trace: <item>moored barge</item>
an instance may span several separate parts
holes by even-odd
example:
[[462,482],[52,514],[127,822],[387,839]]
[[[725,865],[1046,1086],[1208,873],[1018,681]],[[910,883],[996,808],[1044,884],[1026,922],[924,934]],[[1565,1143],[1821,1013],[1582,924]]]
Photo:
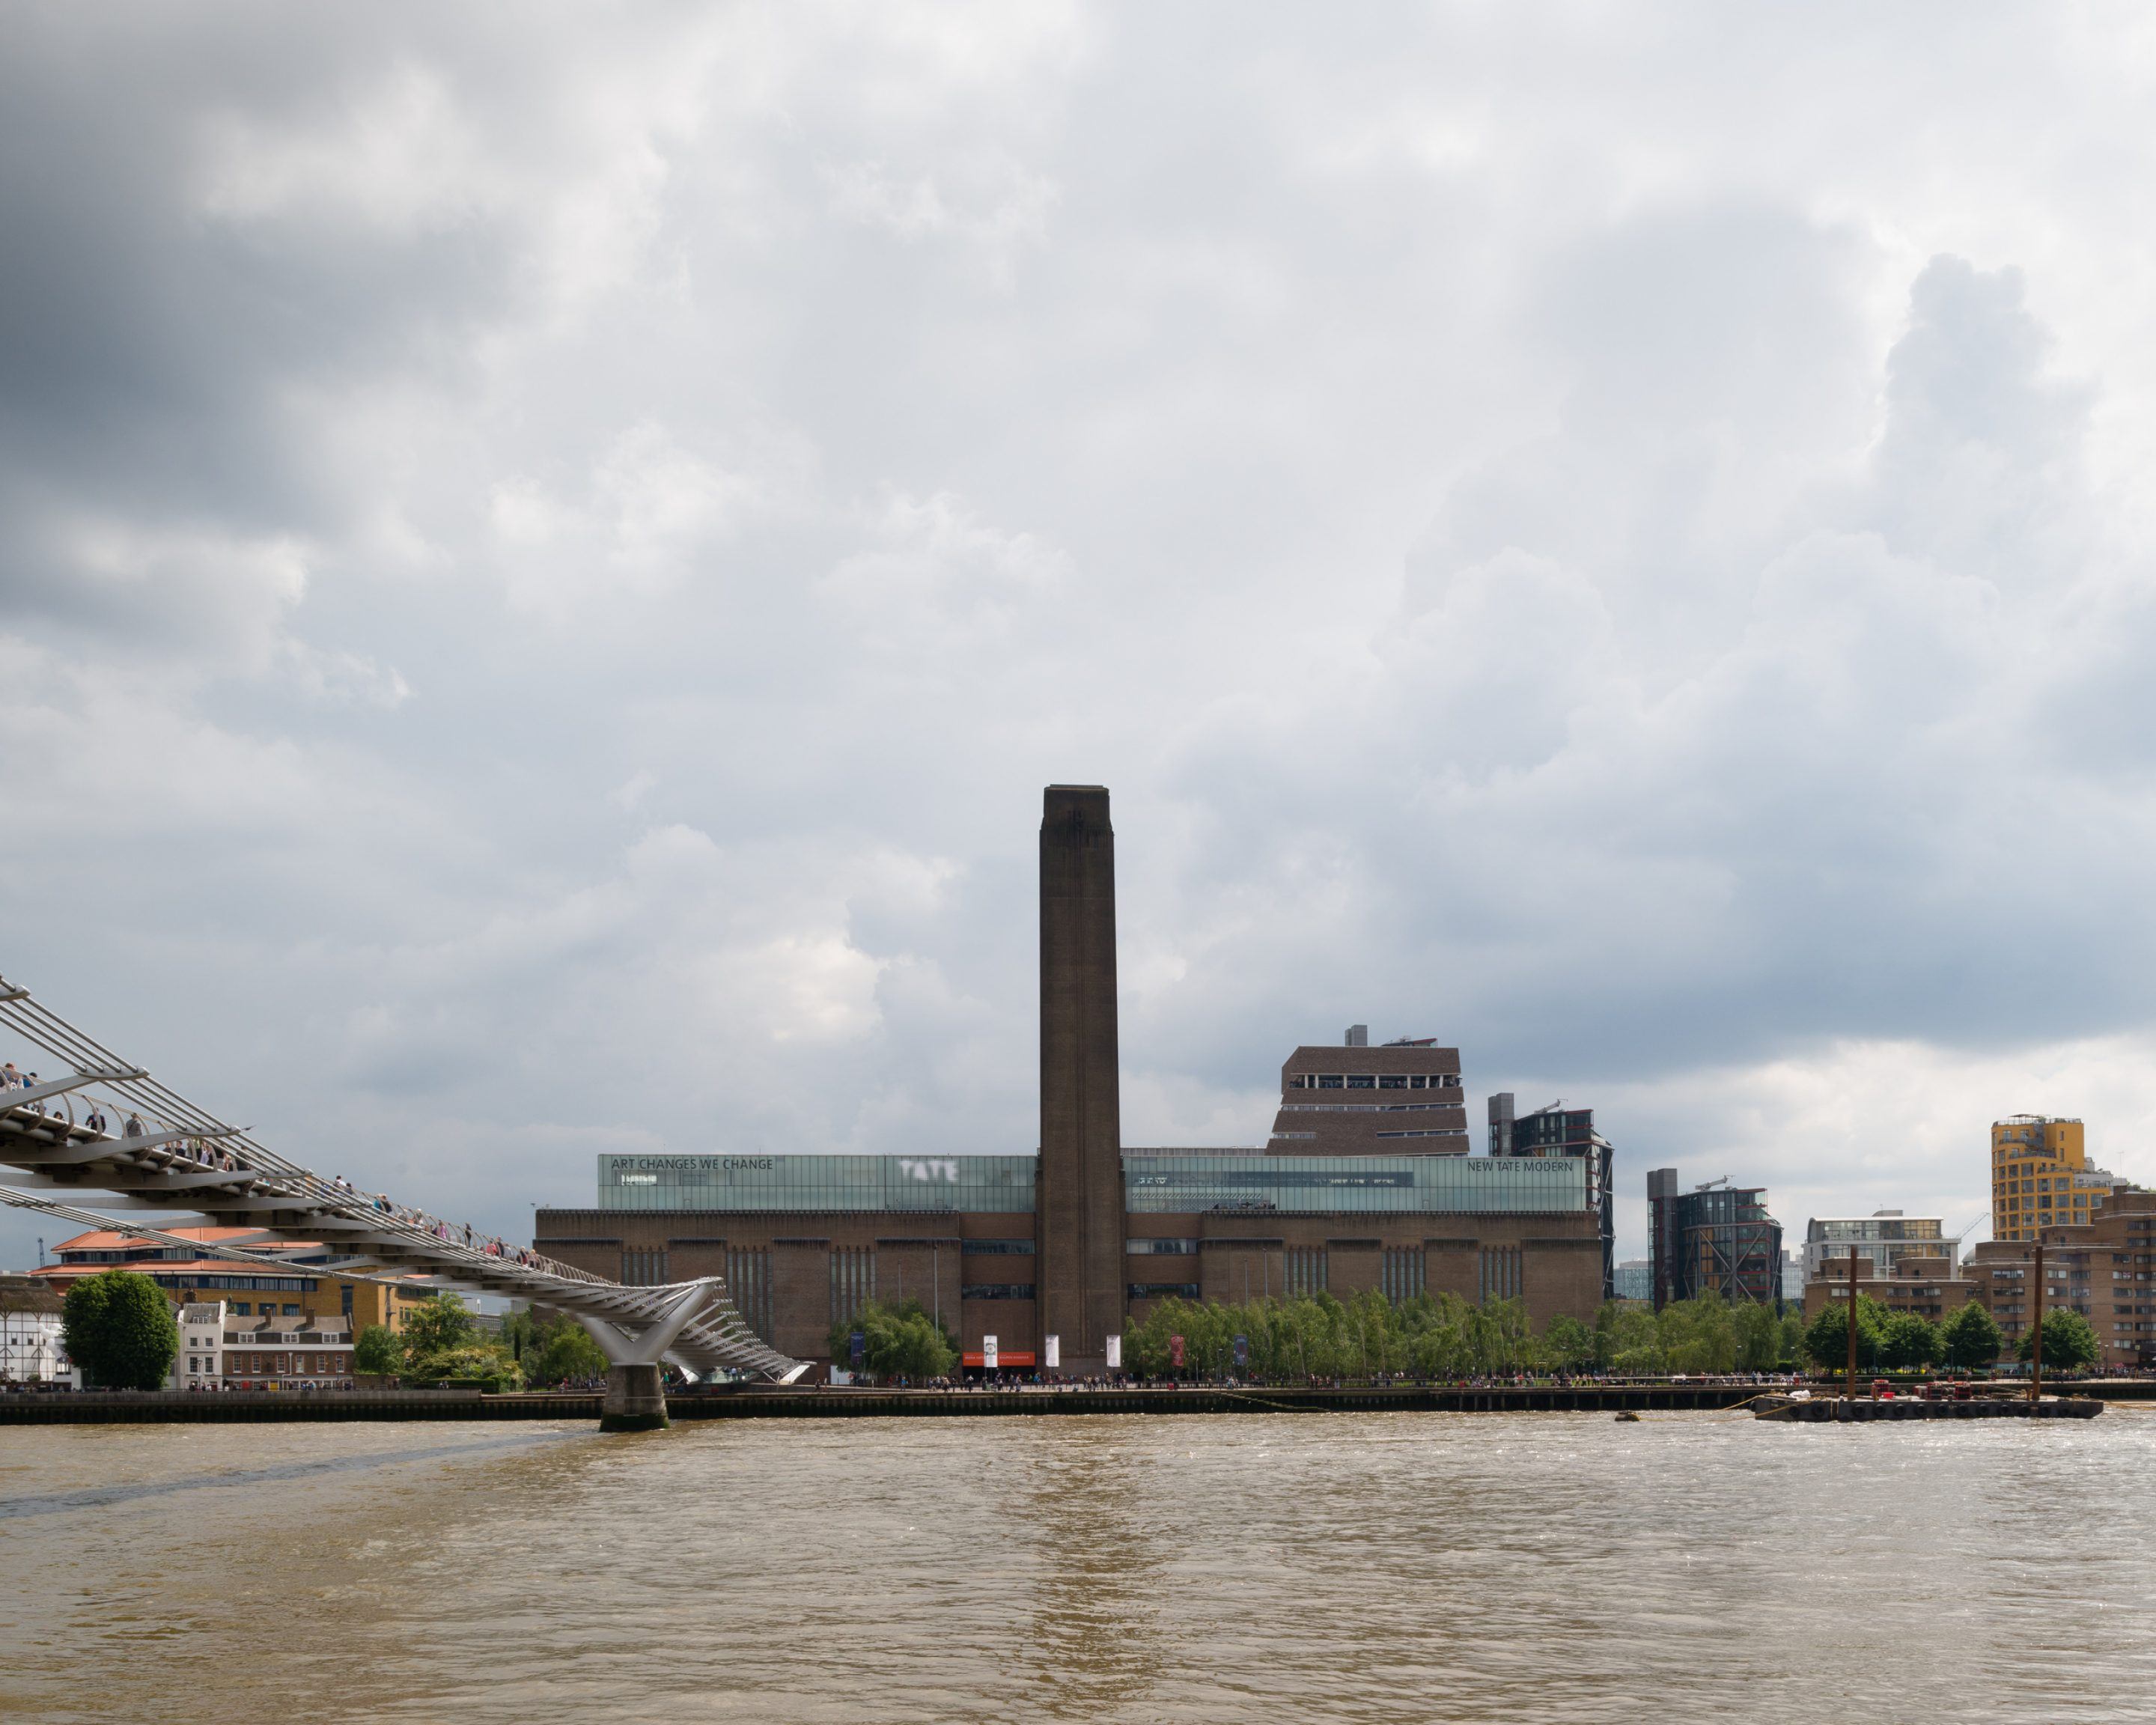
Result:
[[1948,1397],[1806,1397],[1774,1394],[1759,1398],[1753,1405],[1756,1419],[1807,1423],[1918,1420],[2020,1419],[2092,1419],[2102,1411],[2103,1403],[2093,1399],[2045,1396],[2035,1401],[2023,1396]]

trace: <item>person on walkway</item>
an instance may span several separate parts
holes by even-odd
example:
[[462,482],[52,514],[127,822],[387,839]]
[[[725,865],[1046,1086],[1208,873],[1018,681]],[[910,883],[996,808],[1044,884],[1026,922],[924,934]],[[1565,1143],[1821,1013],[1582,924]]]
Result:
[[122,1130],[123,1138],[139,1138],[147,1136],[146,1127],[137,1113],[131,1110]]

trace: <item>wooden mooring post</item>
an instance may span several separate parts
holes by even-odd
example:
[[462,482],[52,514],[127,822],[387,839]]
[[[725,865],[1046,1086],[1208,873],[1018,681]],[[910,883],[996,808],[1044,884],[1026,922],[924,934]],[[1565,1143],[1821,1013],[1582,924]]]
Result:
[[2029,1399],[2033,1403],[2041,1402],[2041,1386],[2045,1286],[2042,1240],[2040,1233],[2034,1248],[2033,1276],[2035,1283],[2033,1300],[2034,1323],[2031,1337],[2032,1354],[2032,1372]]

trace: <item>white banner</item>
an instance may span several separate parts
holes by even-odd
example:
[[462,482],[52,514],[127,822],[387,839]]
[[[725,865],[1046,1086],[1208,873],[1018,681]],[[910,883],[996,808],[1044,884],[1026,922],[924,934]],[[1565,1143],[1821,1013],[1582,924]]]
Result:
[[1044,1366],[1045,1369],[1052,1370],[1060,1368],[1060,1334],[1051,1333],[1045,1337]]
[[993,1334],[987,1334],[983,1337],[983,1361],[984,1368],[992,1371],[998,1368],[998,1337]]
[[1122,1337],[1119,1334],[1111,1334],[1106,1338],[1106,1365],[1109,1369],[1120,1369],[1122,1363]]

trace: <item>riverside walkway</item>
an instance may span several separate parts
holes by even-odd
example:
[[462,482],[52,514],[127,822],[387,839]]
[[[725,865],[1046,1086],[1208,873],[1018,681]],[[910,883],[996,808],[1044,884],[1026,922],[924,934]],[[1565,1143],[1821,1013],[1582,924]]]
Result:
[[[1132,1414],[1166,1417],[1209,1414],[1424,1412],[1522,1414],[1697,1412],[1738,1409],[1783,1388],[1738,1383],[1663,1381],[1498,1385],[1358,1386],[1321,1389],[1200,1385],[1074,1389],[954,1390],[735,1385],[674,1390],[666,1397],[671,1420],[1015,1418]],[[201,1423],[582,1420],[600,1413],[598,1391],[544,1391],[495,1394],[450,1389],[290,1393],[29,1393],[0,1395],[0,1426],[56,1424]],[[2156,1379],[2076,1381],[2073,1394],[2111,1402],[2156,1402]]]
[[[788,1383],[807,1368],[757,1338],[732,1306],[721,1277],[655,1286],[628,1286],[445,1222],[382,1194],[367,1194],[282,1155],[151,1077],[33,1000],[28,990],[0,980],[0,1026],[38,1051],[62,1076],[43,1081],[7,1066],[0,1101],[0,1201],[88,1226],[108,1228],[289,1272],[291,1260],[249,1250],[246,1244],[206,1244],[116,1218],[108,1212],[167,1212],[166,1228],[244,1228],[259,1242],[320,1241],[332,1255],[324,1272],[365,1279],[422,1272],[455,1286],[521,1299],[572,1314],[592,1333],[610,1361],[608,1418],[619,1425],[664,1423],[658,1373],[662,1359],[696,1375],[724,1370]],[[78,1200],[103,1194],[94,1210]]]
[[[1742,1406],[1763,1392],[1757,1385],[1700,1384],[1296,1388],[1200,1386],[1068,1389],[1001,1389],[988,1390],[726,1387],[676,1390],[667,1397],[671,1420],[970,1418],[1405,1412],[1699,1411]],[[394,1420],[507,1420],[589,1418],[599,1412],[599,1392],[360,1391],[305,1394],[157,1392],[23,1394],[0,1397],[0,1425]]]

